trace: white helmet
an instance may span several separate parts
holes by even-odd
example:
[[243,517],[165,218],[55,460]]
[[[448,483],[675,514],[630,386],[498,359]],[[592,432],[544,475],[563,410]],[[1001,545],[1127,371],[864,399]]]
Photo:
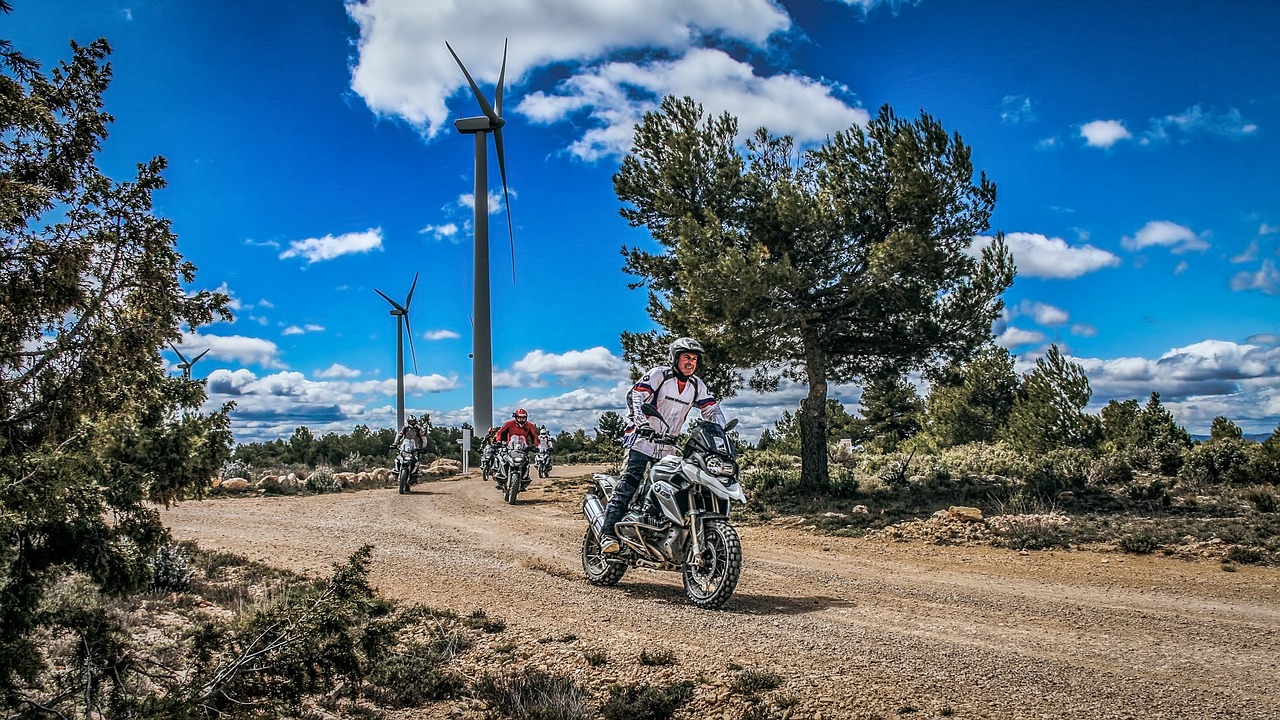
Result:
[[701,365],[701,359],[705,351],[698,341],[689,337],[683,337],[674,341],[670,346],[669,352],[671,364],[676,365],[680,354],[687,352],[695,353],[699,359],[699,365]]

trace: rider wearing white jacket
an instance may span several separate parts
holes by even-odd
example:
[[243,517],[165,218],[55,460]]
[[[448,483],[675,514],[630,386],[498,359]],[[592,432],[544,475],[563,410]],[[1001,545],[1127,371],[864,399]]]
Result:
[[[653,368],[636,383],[628,394],[628,425],[623,444],[629,449],[624,471],[606,509],[601,538],[601,551],[614,554],[621,548],[614,534],[614,526],[623,517],[651,462],[675,450],[673,445],[656,443],[652,436],[666,432],[677,433],[681,430],[690,411],[697,407],[704,419],[724,425],[726,421],[717,399],[710,392],[703,381],[694,374],[701,363],[704,348],[695,340],[687,337],[676,340],[670,347],[671,365]],[[663,426],[657,421],[643,415],[641,408],[644,403],[652,403],[667,425]]]

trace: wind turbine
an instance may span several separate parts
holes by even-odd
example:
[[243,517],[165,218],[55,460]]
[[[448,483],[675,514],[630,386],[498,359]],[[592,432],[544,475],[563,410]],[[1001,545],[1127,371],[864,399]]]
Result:
[[171,348],[177,353],[181,361],[177,366],[182,372],[183,379],[191,380],[191,368],[197,362],[210,350],[208,348],[189,360],[170,342]]
[[393,308],[389,313],[397,318],[397,422],[396,431],[400,432],[404,428],[405,412],[403,349],[405,331],[408,330],[409,344],[415,372],[417,372],[416,363],[416,354],[413,349],[411,325],[407,314],[418,277],[416,272],[412,285],[403,305],[398,303],[379,290],[375,288],[375,292],[389,302]]
[[494,105],[490,104],[452,47],[446,41],[446,46],[464,74],[484,115],[458,119],[454,123],[459,133],[475,135],[474,249],[473,342],[473,415],[476,431],[481,432],[492,426],[492,343],[490,313],[490,292],[487,161],[487,135],[492,133],[502,181],[512,256],[513,282],[515,277],[514,240],[506,175],[502,128],[506,122],[502,116],[502,108],[507,46],[505,39],[503,59],[496,87]]

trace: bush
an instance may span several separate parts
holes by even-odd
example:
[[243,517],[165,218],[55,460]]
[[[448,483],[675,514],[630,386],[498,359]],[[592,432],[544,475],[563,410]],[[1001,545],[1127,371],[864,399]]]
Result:
[[1238,484],[1247,482],[1250,456],[1248,445],[1252,444],[1245,440],[1230,438],[1205,442],[1194,447],[1186,454],[1184,463],[1177,476],[1192,483],[1214,484]]
[[1093,460],[1087,472],[1087,478],[1090,483],[1100,486],[1122,486],[1132,481],[1134,477],[1134,470],[1129,460],[1125,455],[1118,453],[1111,453]]
[[1042,514],[1016,515],[1001,515],[989,519],[988,525],[997,537],[997,545],[1015,549],[1039,550],[1057,547],[1067,547],[1071,543],[1067,527],[1070,522],[1070,517],[1057,513],[1051,512]]
[[175,543],[169,543],[159,547],[150,562],[151,576],[150,591],[157,592],[185,591],[189,589],[194,575],[187,546]]
[[667,720],[674,717],[675,712],[691,698],[693,690],[693,683],[687,680],[664,688],[659,688],[648,685],[614,686],[610,688],[608,698],[601,708],[601,716],[606,720]]
[[1092,455],[1086,450],[1075,448],[1064,448],[1051,451],[1041,456],[1031,463],[1024,476],[1028,492],[1043,498],[1055,498],[1063,491],[1084,488],[1088,470],[1092,463]]
[[1257,490],[1246,493],[1245,499],[1251,503],[1257,512],[1264,513],[1275,513],[1278,508],[1278,503],[1275,495],[1268,491],[1264,490]]
[[753,697],[761,692],[775,689],[781,686],[782,682],[781,676],[774,672],[767,670],[760,670],[750,669],[743,672],[732,682],[731,689],[736,693]]
[[1118,545],[1124,552],[1136,554],[1149,554],[1159,549],[1161,545],[1160,541],[1153,536],[1146,534],[1126,534],[1119,539]]
[[420,707],[428,702],[457,696],[465,687],[465,680],[443,666],[443,658],[429,646],[413,642],[373,664],[365,678],[367,686],[365,695],[382,705],[393,708]]
[[307,477],[305,483],[306,490],[313,493],[323,493],[342,492],[342,483],[335,477],[335,473],[332,467],[326,465],[322,465],[315,468]]
[[652,650],[644,649],[639,654],[638,659],[641,665],[648,666],[668,666],[676,664],[676,658],[675,654],[672,650],[665,648]]
[[940,463],[950,469],[953,477],[969,479],[986,476],[1025,477],[1027,470],[1027,462],[1024,456],[1003,443],[988,443],[978,442],[944,449],[940,457]]
[[569,677],[548,673],[538,669],[527,667],[521,672],[501,677],[484,677],[475,686],[475,695],[486,703],[501,717],[529,720],[586,720],[595,717],[590,701],[589,692]]

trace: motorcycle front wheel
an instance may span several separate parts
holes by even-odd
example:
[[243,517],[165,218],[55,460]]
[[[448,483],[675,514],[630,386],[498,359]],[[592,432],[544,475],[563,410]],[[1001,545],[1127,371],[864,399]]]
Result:
[[399,490],[400,494],[409,494],[411,471],[408,465],[402,465],[399,475]]
[[512,505],[516,504],[517,498],[520,488],[520,479],[509,471],[504,491],[504,498],[507,503]]
[[737,530],[724,519],[708,520],[703,526],[701,553],[695,557],[691,548],[686,558],[683,573],[683,581],[686,594],[696,606],[711,609],[719,608],[727,602],[734,591],[740,575],[742,560],[741,542]]
[[587,578],[590,583],[597,586],[614,586],[620,581],[627,569],[627,565],[622,562],[610,562],[607,555],[600,550],[600,539],[593,527],[588,526],[582,542],[581,553],[582,565]]

